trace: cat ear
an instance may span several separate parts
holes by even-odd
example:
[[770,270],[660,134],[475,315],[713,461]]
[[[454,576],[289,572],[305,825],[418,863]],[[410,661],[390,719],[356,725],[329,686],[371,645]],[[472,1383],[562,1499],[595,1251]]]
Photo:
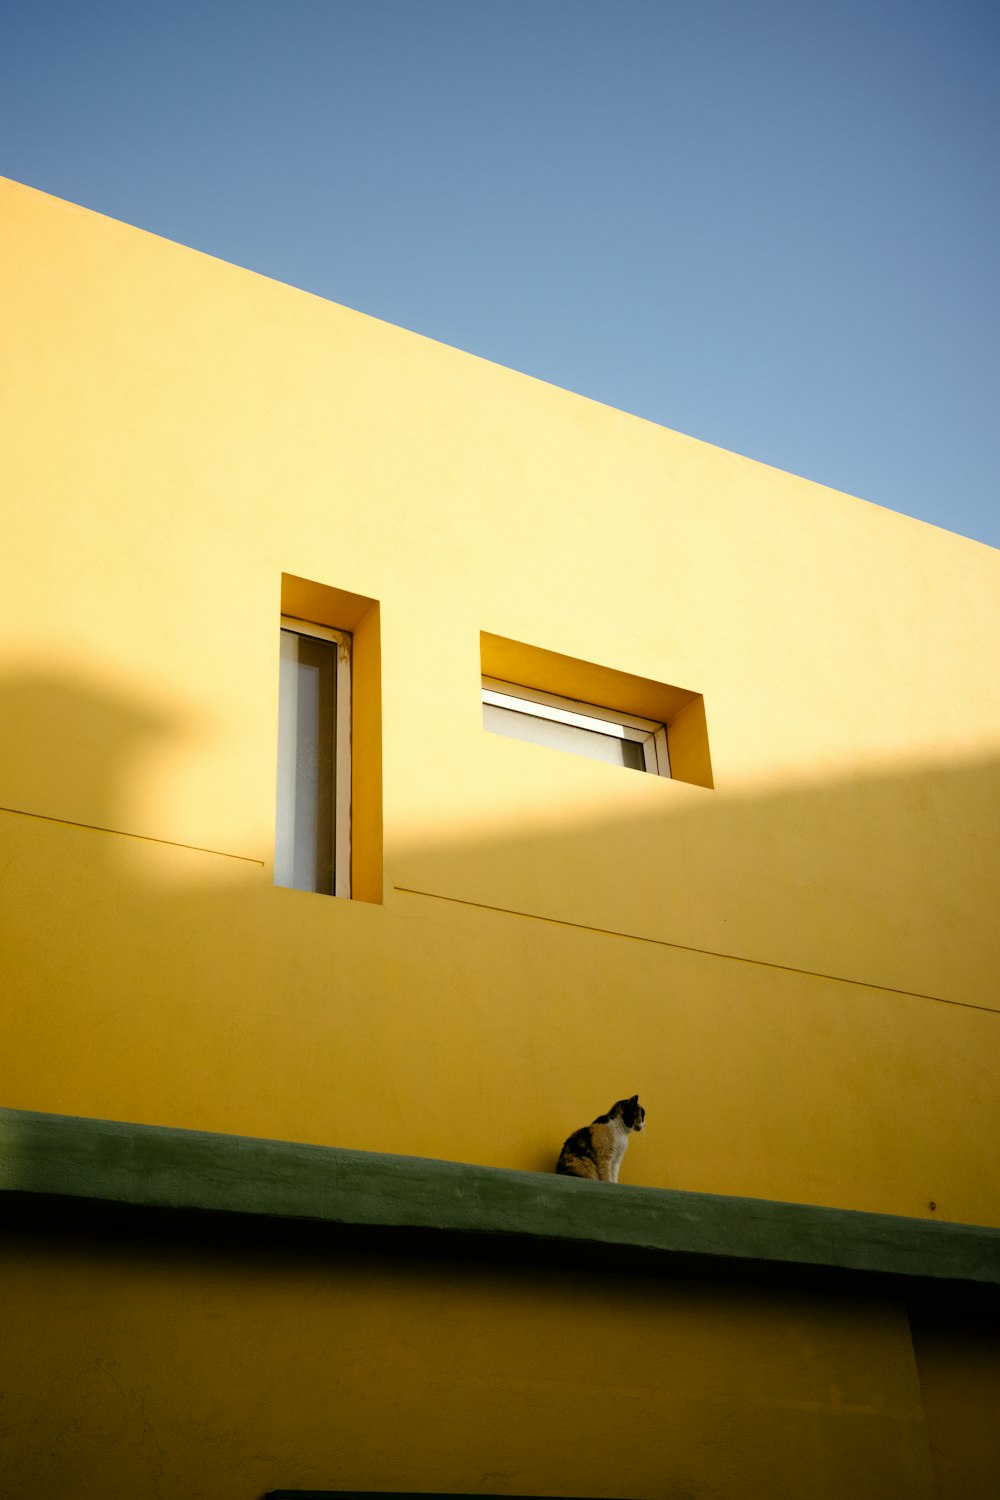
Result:
[[638,1100],[638,1094],[632,1096],[628,1102],[632,1104],[637,1104]]

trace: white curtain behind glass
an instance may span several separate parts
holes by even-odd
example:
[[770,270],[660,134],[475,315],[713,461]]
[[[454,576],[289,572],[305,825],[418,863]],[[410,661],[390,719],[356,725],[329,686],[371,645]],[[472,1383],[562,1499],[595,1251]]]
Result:
[[640,770],[645,767],[641,743],[586,730],[570,725],[490,704],[483,704],[484,729],[510,737],[566,750],[591,758]]
[[278,773],[275,883],[304,890],[331,893],[334,887],[335,802],[334,791],[335,760],[337,644],[282,629],[280,640]]

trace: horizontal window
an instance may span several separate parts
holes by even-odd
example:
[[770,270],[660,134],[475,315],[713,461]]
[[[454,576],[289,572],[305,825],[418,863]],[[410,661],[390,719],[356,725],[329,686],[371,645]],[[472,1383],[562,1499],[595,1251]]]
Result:
[[491,732],[656,775],[670,776],[666,727],[661,723],[484,676],[482,686],[484,728]]

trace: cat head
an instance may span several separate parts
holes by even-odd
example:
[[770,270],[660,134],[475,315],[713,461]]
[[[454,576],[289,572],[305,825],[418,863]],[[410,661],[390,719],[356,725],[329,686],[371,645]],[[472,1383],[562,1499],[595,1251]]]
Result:
[[629,1099],[617,1101],[609,1112],[609,1118],[621,1117],[623,1123],[628,1131],[640,1131],[644,1128],[645,1120],[645,1111],[638,1101],[638,1096],[634,1095]]

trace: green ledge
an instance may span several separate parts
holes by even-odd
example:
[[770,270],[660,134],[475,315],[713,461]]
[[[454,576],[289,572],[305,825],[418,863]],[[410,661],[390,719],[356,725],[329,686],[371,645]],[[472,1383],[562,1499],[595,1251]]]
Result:
[[363,1240],[385,1248],[551,1260],[636,1271],[792,1281],[821,1273],[839,1279],[890,1278],[906,1286],[957,1284],[979,1293],[1000,1285],[1000,1229],[770,1201],[588,1182],[535,1173],[179,1129],[0,1109],[0,1184],[7,1222],[46,1215],[100,1224],[102,1211],[141,1210],[159,1226],[183,1221],[186,1232],[218,1232],[245,1215],[297,1234],[331,1233],[346,1245]]

